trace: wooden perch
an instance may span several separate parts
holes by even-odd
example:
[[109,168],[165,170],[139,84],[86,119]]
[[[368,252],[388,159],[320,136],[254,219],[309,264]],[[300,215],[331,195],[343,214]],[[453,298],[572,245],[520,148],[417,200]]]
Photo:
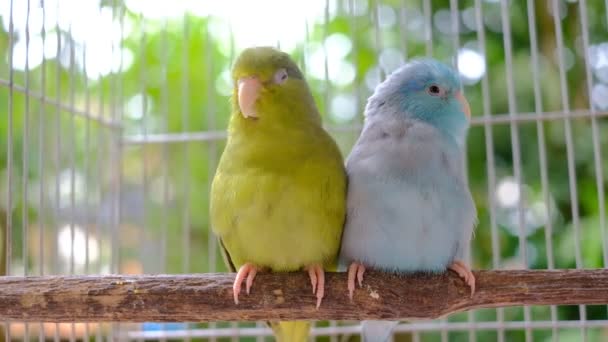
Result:
[[417,319],[432,319],[469,309],[520,305],[581,304],[608,304],[608,270],[557,270],[553,271],[476,271],[477,291],[472,299],[469,295],[469,288],[454,274],[396,276],[377,272],[366,272],[363,287],[357,289],[352,303],[347,296],[345,273],[330,273],[326,275],[326,294],[320,309],[315,310],[315,300],[308,277],[304,272],[285,274],[258,274],[250,295],[242,293],[239,305],[235,305],[232,298],[232,285],[234,274],[103,276],[0,277],[0,321],[91,322],[110,321],[133,322],[156,321],[245,321],[277,319],[285,320],[304,319],[308,320]]

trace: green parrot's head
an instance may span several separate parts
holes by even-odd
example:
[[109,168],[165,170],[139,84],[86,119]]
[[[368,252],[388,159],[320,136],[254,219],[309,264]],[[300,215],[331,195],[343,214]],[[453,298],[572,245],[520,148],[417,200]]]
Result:
[[253,121],[270,119],[283,121],[289,117],[300,116],[317,120],[319,116],[310,91],[301,71],[288,54],[272,47],[252,47],[244,50],[237,58],[233,67],[232,76],[234,84],[233,97],[233,112],[237,112],[243,118],[249,121]]

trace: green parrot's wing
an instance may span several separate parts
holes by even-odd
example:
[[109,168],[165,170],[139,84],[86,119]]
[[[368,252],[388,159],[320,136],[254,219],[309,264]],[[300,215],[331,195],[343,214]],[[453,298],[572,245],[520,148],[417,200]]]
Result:
[[220,236],[218,239],[222,253],[223,258],[226,265],[231,272],[236,272],[237,270],[227,249],[224,244],[224,243]]

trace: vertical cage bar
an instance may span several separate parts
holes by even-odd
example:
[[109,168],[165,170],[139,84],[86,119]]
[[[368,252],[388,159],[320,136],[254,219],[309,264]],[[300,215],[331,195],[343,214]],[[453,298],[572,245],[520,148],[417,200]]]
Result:
[[[102,157],[103,156],[102,152],[106,141],[105,131],[99,127],[97,127],[96,132],[97,145],[96,160],[96,169],[95,176],[97,180],[96,184],[98,191],[98,195],[97,202],[102,206],[104,199],[103,179],[104,175],[103,169],[106,164]],[[104,270],[103,239],[104,233],[101,226],[105,224],[103,220],[103,213],[99,210],[95,216],[95,234],[97,237],[97,246],[99,253],[99,261],[97,269],[98,273],[108,272]],[[98,90],[98,114],[101,119],[105,119],[105,103],[104,84],[105,77],[100,74],[97,78]],[[103,338],[101,325],[99,325],[96,332],[95,337],[95,342],[103,341]]]
[[75,107],[75,89],[76,85],[75,64],[75,43],[72,37],[72,30],[70,26],[69,32],[70,40],[70,55],[69,86],[69,109],[70,107],[69,124],[70,140],[67,147],[68,149],[68,153],[70,173],[69,178],[69,213],[70,217],[69,221],[70,237],[70,250],[69,273],[71,275],[75,274],[75,201],[75,131]]
[[[575,261],[577,269],[582,267],[582,256],[580,248],[580,229],[578,199],[578,194],[574,156],[575,153],[573,143],[571,121],[567,116],[564,120],[567,159],[569,187],[572,219],[572,223],[575,237]],[[552,5],[553,19],[555,31],[557,48],[557,55],[559,70],[560,88],[562,103],[562,108],[566,114],[570,114],[570,105],[566,69],[564,62],[564,40],[560,15],[560,7],[557,0],[553,0]],[[586,311],[585,306],[579,304],[579,317],[581,321],[586,321]],[[585,327],[581,327],[581,335],[583,342],[587,339]]]
[[[451,31],[453,51],[452,63],[457,70],[458,68],[458,58],[460,46],[460,13],[458,0],[450,0],[451,26]],[[474,310],[467,313],[467,320],[471,327],[468,329],[469,341],[473,342],[477,340],[476,330],[472,327],[475,320]],[[463,160],[464,174],[468,175],[468,160],[466,150],[463,153]],[[471,252],[470,247],[466,253],[466,262],[471,265]],[[464,91],[464,86],[461,82],[461,91]],[[467,178],[467,184],[468,182],[468,176]]]
[[[540,86],[540,76],[538,58],[538,48],[536,28],[535,17],[534,1],[527,0],[528,10],[528,20],[531,50],[533,82],[535,105],[535,113],[540,117],[537,121],[537,134],[539,146],[539,156],[541,176],[541,186],[543,190],[543,196],[547,205],[549,205],[550,197],[548,190],[547,157],[544,127],[541,120],[543,111],[542,96]],[[554,268],[553,248],[551,236],[552,234],[552,223],[548,221],[545,230],[547,250],[548,269]]]
[[[118,105],[116,106],[118,110],[112,121],[120,124],[112,128],[115,137],[114,141],[116,153],[116,193],[115,228],[114,233],[116,237],[116,261],[119,263],[117,268],[120,273],[121,255],[119,233],[122,222],[122,206],[123,158],[124,146],[123,141],[124,109],[124,91],[123,87],[124,77],[124,64],[123,43],[125,39],[125,4],[120,1],[118,18],[120,30],[120,37],[117,44],[112,40],[112,46],[117,45],[119,56],[118,69],[118,76],[116,81],[118,85]],[[121,330],[119,325],[119,332]]]
[[432,7],[431,0],[423,0],[423,5],[424,27],[424,33],[426,45],[426,56],[431,57],[433,54],[433,39],[432,34],[433,36],[432,25]]
[[[12,253],[12,236],[13,222],[12,218],[13,210],[13,173],[13,142],[14,136],[13,131],[14,91],[13,93],[14,81],[13,59],[14,49],[14,38],[13,5],[13,0],[10,0],[9,19],[9,25],[8,60],[9,84],[7,104],[7,125],[8,129],[7,140],[7,196],[6,201],[7,205],[6,214],[6,228],[4,236],[5,240],[5,246],[4,250],[5,256],[5,275],[11,275]],[[5,324],[5,341],[11,341],[11,326],[9,320]]]
[[[162,189],[162,217],[160,230],[161,234],[160,238],[161,242],[160,250],[161,266],[161,271],[166,274],[168,270],[167,257],[168,221],[169,221],[168,198],[169,179],[167,167],[168,161],[167,143],[161,144],[161,169]],[[168,82],[168,51],[169,47],[168,38],[168,19],[164,19],[161,36],[160,53],[161,75],[161,97],[160,101],[161,111],[161,130],[164,134],[169,132],[169,106],[168,99],[169,95]],[[160,341],[166,341],[166,337],[161,337]],[[162,325],[164,331],[165,324]]]
[[[206,103],[207,112],[206,119],[206,125],[209,130],[214,130],[216,126],[216,108],[214,99],[216,94],[214,90],[212,81],[208,81],[206,85],[207,86]],[[216,272],[216,266],[217,242],[212,229],[211,224],[209,224],[207,234],[207,272]],[[211,140],[207,146],[207,152],[209,157],[208,164],[208,172],[207,187],[208,193],[210,193],[212,181],[216,166],[216,161],[218,157],[218,148],[216,140]],[[213,77],[215,68],[212,51],[213,45],[211,41],[212,37],[208,27],[205,29],[205,51],[206,49],[205,59],[206,73],[210,79]],[[234,39],[232,35],[232,30],[230,30],[230,49],[229,74],[234,57]],[[211,322],[208,327],[212,329],[217,327],[217,322]],[[215,336],[209,339],[212,342],[216,341]],[[229,78],[232,80],[232,76]]]
[[[565,117],[564,121],[567,152],[570,198],[572,209],[573,223],[575,235],[575,260],[577,269],[582,267],[582,255],[580,249],[580,230],[577,188],[576,181],[576,175],[574,167],[574,153],[572,135],[571,120]],[[570,112],[570,106],[568,86],[567,81],[566,68],[564,64],[564,41],[560,17],[559,1],[553,0],[552,5],[555,29],[560,82],[560,90],[562,102],[562,108],[568,115]]]
[[[68,87],[69,91],[68,99],[69,105],[69,122],[70,140],[67,147],[68,151],[69,165],[69,219],[70,241],[69,275],[75,275],[75,216],[76,212],[75,207],[75,155],[76,151],[75,146],[75,96],[76,80],[75,67],[76,63],[75,58],[75,41],[73,37],[71,22],[68,32],[69,42],[69,83]],[[70,330],[69,337],[70,341],[75,341],[75,324],[70,322]]]
[[[488,182],[488,194],[487,198],[488,202],[491,234],[492,254],[492,267],[497,270],[500,266],[500,254],[499,232],[496,217],[496,204],[495,200],[496,178],[496,169],[494,157],[494,147],[493,128],[490,122],[491,114],[491,108],[490,93],[488,71],[483,74],[481,81],[482,100],[484,123],[485,149],[486,151],[486,170]],[[487,63],[487,58],[485,29],[483,21],[482,0],[475,0],[475,20],[480,52],[484,58],[484,63]],[[499,325],[504,325],[504,309],[499,307],[496,311],[496,315]],[[497,329],[497,338],[498,342],[504,342],[505,338],[505,333],[504,329]]]
[[302,57],[300,63],[301,70],[304,75],[307,75],[307,61],[308,63],[307,56],[308,58],[307,48],[309,40],[309,35],[308,18],[305,17],[303,23],[304,23],[305,31],[305,37],[304,44],[302,50]]
[[408,44],[407,21],[407,0],[403,0],[401,3],[401,7],[398,12],[399,24],[399,31],[401,38],[401,47],[403,54],[404,60],[407,60],[408,53],[408,49],[407,42]]
[[[83,86],[85,94],[85,111],[88,115],[85,119],[85,142],[83,159],[84,171],[84,178],[83,187],[84,200],[83,204],[84,210],[83,216],[84,228],[85,253],[84,268],[84,274],[89,274],[90,270],[90,248],[89,244],[90,238],[90,184],[91,179],[90,156],[91,152],[90,145],[90,136],[91,122],[90,117],[91,113],[90,102],[90,94],[86,64],[86,44],[83,44],[82,53],[82,61]],[[89,333],[90,324],[85,322],[84,331],[84,335],[83,339],[88,342],[90,338]]]
[[[41,5],[42,16],[41,39],[43,50],[43,56],[40,67],[41,71],[40,85],[42,97],[39,104],[38,127],[38,169],[39,181],[38,216],[39,238],[38,242],[39,258],[39,276],[45,275],[45,253],[44,240],[45,236],[44,231],[46,226],[45,221],[45,155],[44,151],[46,146],[45,141],[46,116],[44,99],[46,98],[46,56],[44,56],[44,49],[46,45],[46,7],[44,1],[42,0]],[[39,342],[43,342],[45,338],[44,324],[40,321],[39,326]]]
[[[512,57],[513,57],[511,37],[511,27],[509,15],[509,8],[507,0],[500,0],[501,10],[501,18],[503,34],[503,43],[505,51],[506,73],[508,104],[510,123],[511,140],[513,163],[513,170],[514,174],[520,194],[523,193],[522,179],[521,156],[518,127],[515,121],[517,109],[513,76],[513,64]],[[527,241],[525,234],[524,218],[523,213],[523,202],[520,198],[517,204],[519,235],[519,245],[522,262],[525,268],[528,268]],[[530,307],[524,305],[524,318],[527,323],[531,318]],[[532,333],[530,328],[526,328],[525,337],[527,342],[532,339]]]
[[[110,248],[111,252],[110,259],[110,269],[112,273],[120,273],[121,252],[119,235],[121,220],[122,186],[122,128],[119,126],[111,128],[110,135],[110,158],[112,166],[110,173],[111,202],[110,207]],[[112,122],[120,122],[123,104],[121,84],[122,80],[122,52],[121,48],[122,40],[117,43],[112,39],[110,42],[110,50],[113,57],[117,52],[120,54],[118,71],[112,70],[109,75],[110,77],[110,117]],[[112,20],[120,17],[120,39],[122,39],[122,20],[124,15],[123,4],[113,0],[112,3]],[[110,326],[110,335],[113,340],[120,340],[121,323],[112,323]]]
[[[208,236],[210,244],[210,248],[209,253],[210,257],[209,262],[212,262],[212,272],[216,269],[217,255],[218,242],[214,235],[213,231],[210,229],[208,232]],[[236,58],[236,46],[232,22],[229,18],[229,29],[230,51],[230,65],[229,72],[231,72],[233,66]],[[209,185],[211,185],[217,164],[217,156],[210,165],[209,175],[208,177]],[[230,328],[235,331],[238,330],[238,322],[230,322]],[[237,337],[233,335],[231,339],[232,342],[237,342]],[[209,88],[213,87],[213,82],[210,82]],[[218,115],[216,111],[211,115]],[[215,341],[215,337],[213,340]],[[215,124],[215,117],[214,122]]]
[[380,27],[379,7],[378,0],[373,0],[372,3],[373,5],[371,9],[372,13],[372,20],[374,32],[374,42],[373,47],[376,53],[378,66],[377,65],[378,74],[380,82],[384,80],[386,76],[385,72],[380,64],[380,58],[379,58],[383,48],[382,35],[382,31]]
[[[123,136],[124,114],[124,107],[125,97],[123,85],[124,81],[124,64],[123,43],[125,39],[125,13],[126,11],[124,3],[119,4],[118,24],[120,28],[120,37],[117,45],[119,54],[117,88],[118,86],[118,111],[115,116],[113,122],[118,122],[119,125],[113,127],[113,131],[116,135],[117,139],[116,143],[118,164],[116,164],[117,170],[116,190],[117,194],[116,211],[116,219],[117,235],[122,223],[122,187],[123,151],[124,153],[122,140]],[[118,245],[117,250],[118,254],[117,259],[119,263],[119,270],[120,268],[120,245]]]
[[[28,95],[30,90],[30,72],[29,59],[30,37],[30,0],[27,0],[26,11],[25,38],[25,58],[24,85],[26,96],[24,96],[24,113],[22,153],[22,241],[22,251],[23,275],[26,276],[29,274],[28,263],[28,227],[29,223],[28,216],[28,187],[29,149],[30,131],[29,133],[30,117],[30,96]],[[24,340],[29,339],[28,332],[28,324],[25,324],[25,331]]]
[[[596,181],[596,186],[598,193],[598,201],[600,225],[600,229],[602,233],[603,247],[603,259],[604,267],[608,268],[608,237],[606,223],[606,213],[604,183],[602,157],[599,128],[595,114],[597,114],[590,95],[588,95],[588,101],[589,110],[593,114],[591,117],[592,135]],[[588,94],[590,94],[593,86],[593,77],[591,73],[589,59],[589,34],[588,30],[589,26],[587,12],[587,4],[586,0],[580,0],[579,5],[581,24],[582,38],[584,54],[583,53],[585,68],[585,79]],[[608,22],[608,0],[606,0],[606,18]]]
[[419,331],[418,330],[414,330],[412,333],[412,342],[420,342],[421,340],[421,335]]
[[232,67],[236,57],[236,51],[234,35],[232,24],[232,23],[229,18],[228,20],[229,24],[229,44],[230,48],[229,53],[229,71],[232,70]]
[[[10,276],[12,261],[12,236],[13,222],[12,217],[13,197],[13,142],[14,136],[13,132],[14,90],[13,92],[14,82],[13,57],[14,51],[14,41],[13,4],[13,0],[10,0],[9,29],[8,57],[9,81],[7,108],[7,125],[8,129],[7,142],[7,200],[6,226],[5,241],[5,258],[6,262],[5,269],[5,274]],[[6,331],[6,340],[10,341],[10,327],[7,322]]]
[[[580,0],[579,5],[583,51],[583,59],[585,71],[585,78],[588,96],[588,104],[590,112],[595,115],[591,116],[592,138],[596,180],[596,187],[598,194],[599,228],[601,232],[602,240],[603,262],[604,268],[608,268],[608,237],[606,219],[606,211],[602,157],[599,128],[597,123],[596,112],[591,96],[591,92],[593,88],[593,77],[591,73],[589,59],[589,25],[587,13],[587,4],[586,0]],[[606,12],[606,19],[608,23],[608,0],[606,0],[605,6]]]
[[[356,70],[359,65],[359,45],[357,41],[357,34],[358,28],[357,19],[355,13],[355,0],[348,0],[350,17],[349,27],[352,44],[352,49],[353,63]],[[354,86],[353,86],[355,94],[357,113],[361,113],[362,109],[361,92],[361,80],[357,74],[354,80]],[[307,31],[307,44],[308,42],[308,29]],[[355,135],[354,139],[358,138]]]
[[[101,183],[103,174],[102,169],[103,165],[101,156],[101,152],[103,139],[103,135],[100,129],[97,129],[96,136],[97,141],[96,166],[97,169],[94,175],[98,178],[98,183],[96,183],[98,190],[98,203],[102,204],[103,198],[103,193]],[[96,268],[98,273],[103,274],[105,270],[104,269],[103,257],[104,257],[103,251],[102,232],[101,228],[102,222],[101,217],[102,213],[97,213],[93,222],[95,226],[96,243],[99,253],[99,261]],[[94,340],[98,342],[103,340],[101,323],[97,328]],[[99,107],[99,114],[103,116],[103,100],[104,96],[101,94],[104,88],[100,86]],[[99,82],[100,84],[103,77],[99,75]]]
[[[60,274],[63,272],[59,258],[57,237],[58,239],[59,226],[61,223],[59,215],[61,208],[60,178],[62,173],[61,164],[62,164],[61,155],[61,148],[62,144],[61,135],[61,119],[62,115],[60,107],[56,106],[55,131],[55,151],[54,155],[55,169],[55,207],[55,221],[53,225],[53,242],[55,246],[53,250],[54,274]],[[56,39],[57,39],[55,80],[56,94],[56,99],[57,103],[61,103],[61,76],[62,70],[60,61],[62,48],[61,39],[62,33],[59,26],[59,3],[56,3],[56,10],[57,15],[55,25]],[[55,340],[59,341],[59,324],[55,323]]]
[[[190,237],[191,233],[190,208],[190,188],[191,178],[189,150],[189,142],[185,142],[183,148],[183,191],[182,195],[184,199],[182,213],[182,241],[181,245],[182,251],[182,273],[190,273]],[[185,12],[183,18],[183,35],[182,37],[184,46],[182,58],[181,98],[182,98],[181,106],[182,132],[186,133],[190,131],[190,122],[189,118],[190,106],[189,71],[190,55],[190,34],[189,15]],[[190,333],[190,323],[185,326],[189,334],[184,338],[188,342],[191,340]]]
[[[549,191],[548,171],[544,124],[542,120],[543,107],[540,80],[540,76],[538,56],[538,42],[536,29],[535,10],[535,5],[533,0],[527,0],[528,21],[532,66],[535,112],[539,118],[536,123],[537,129],[537,138],[539,149],[539,161],[542,193],[544,202],[547,207],[548,217],[551,217],[551,199]],[[554,269],[553,245],[552,241],[553,229],[553,224],[550,218],[544,226],[545,234],[545,244],[548,269]],[[556,323],[557,319],[557,308],[554,304],[550,309],[551,321],[555,324],[552,328],[552,336],[553,340],[557,340],[558,334]]]
[[[148,103],[146,70],[147,66],[146,46],[147,42],[146,27],[146,22],[141,12],[138,17],[140,26],[139,55],[141,59],[140,64],[139,83],[142,100],[141,132],[144,141],[147,140],[148,134]],[[145,230],[146,240],[148,240],[147,223],[148,222],[147,217],[148,210],[147,206],[148,190],[148,173],[147,166],[148,162],[147,157],[147,147],[145,144],[140,146],[142,169],[142,191],[143,195],[142,200],[142,206],[141,227]]]
[[[324,105],[323,112],[326,116],[330,118],[332,109],[330,103],[332,96],[332,85],[329,79],[329,68],[328,57],[327,40],[329,33],[330,16],[329,13],[329,0],[325,0],[324,16],[323,35],[323,39],[322,43],[324,56]],[[337,337],[334,335],[329,335],[330,342],[337,342]],[[330,327],[335,327],[337,322],[335,320],[331,320],[328,322]],[[312,326],[313,328],[317,326],[317,322],[314,322]]]
[[[56,175],[55,173],[55,211],[54,216],[52,240],[54,245],[52,255],[54,274],[63,274],[62,264],[60,260],[58,251],[59,247],[57,239],[58,238],[59,226],[62,222],[59,213],[61,209],[61,194],[60,183],[62,171],[61,167],[62,163],[61,149],[62,143],[61,137],[62,127],[61,117],[62,118],[61,108],[57,105],[55,113],[56,114],[55,123],[55,149],[54,158]],[[56,97],[57,103],[61,103],[61,79],[62,69],[61,65],[62,39],[62,33],[59,26],[59,3],[56,3],[56,11],[57,15],[55,25],[57,47],[56,52],[56,73],[55,77]],[[60,324],[55,322],[54,331],[54,341],[58,342],[60,338],[59,334]]]
[[330,98],[331,86],[329,82],[329,70],[327,45],[326,43],[329,32],[329,0],[325,0],[324,7],[324,19],[322,41],[322,46],[324,58],[324,66],[323,101],[323,105],[322,112],[328,114],[330,110],[329,102]]
[[[511,32],[509,17],[509,10],[507,0],[501,0],[501,5],[502,27],[504,35],[503,43],[504,43],[506,66],[506,73],[508,100],[509,114],[511,120],[510,124],[511,132],[511,138],[513,153],[513,171],[520,190],[522,189],[521,160],[521,154],[520,149],[518,128],[514,118],[517,116],[517,108],[514,85],[513,74],[513,70]],[[525,236],[524,232],[523,209],[521,206],[521,201],[519,201],[518,214],[519,238],[520,250],[522,261],[526,268],[528,267],[528,261]]]
[[[212,266],[214,271],[216,269],[218,241],[213,232],[212,229],[209,229],[208,234],[211,249],[209,250],[209,254],[211,257],[208,261],[213,262]],[[231,73],[232,68],[234,64],[236,57],[236,46],[232,21],[229,17],[229,29],[230,51],[230,66],[228,72]],[[213,179],[217,165],[217,157],[214,158],[213,163],[209,163],[210,167],[208,177],[209,187],[211,187],[211,183]],[[238,322],[230,322],[230,328],[235,331],[238,330]],[[231,342],[237,342],[237,337],[232,335]],[[213,87],[213,82],[210,82],[209,88]],[[215,112],[212,115],[216,116],[219,113]],[[214,125],[216,119],[214,116]]]
[[[45,275],[45,256],[44,237],[45,223],[44,219],[45,207],[45,154],[44,152],[45,148],[46,106],[42,99],[46,99],[46,57],[43,55],[40,68],[41,72],[40,82],[41,96],[38,119],[38,170],[40,186],[39,185],[38,202],[39,211],[38,214],[39,238],[38,242],[39,256],[39,275]],[[42,17],[41,38],[43,49],[46,45],[46,30],[45,26],[46,16],[46,8],[43,1],[41,3]]]
[[[160,238],[161,242],[160,250],[161,272],[167,273],[167,252],[168,208],[168,180],[167,161],[168,157],[167,152],[167,143],[161,144],[161,161],[162,197],[162,217],[160,230],[161,234]],[[168,82],[167,74],[168,72],[168,20],[165,18],[163,25],[161,36],[160,53],[160,59],[161,69],[160,74],[161,78],[160,82],[161,86],[160,110],[162,115],[161,122],[161,131],[167,134],[169,125],[168,100],[169,93],[167,81]]]
[[[107,140],[106,131],[98,126],[96,132],[96,144],[97,144],[95,173],[96,183],[98,194],[97,200],[100,206],[104,204],[104,169],[106,162],[103,157],[104,146]],[[104,246],[103,242],[104,232],[102,228],[107,222],[104,218],[102,211],[97,211],[95,218],[95,231],[97,247],[99,252],[99,261],[97,265],[97,272],[102,273],[106,273],[104,262]],[[106,97],[104,93],[104,82],[107,78],[100,74],[97,77],[98,92],[97,107],[99,118],[106,119],[105,106]],[[104,339],[101,323],[97,327],[94,340],[97,342],[105,340]],[[99,11],[100,16],[102,8],[100,6]]]
[[[210,257],[209,262],[212,263],[212,272],[216,271],[218,241],[211,228],[208,232],[208,237],[210,245],[209,255]],[[229,72],[230,74],[236,58],[236,46],[232,22],[229,18],[230,57],[230,65]],[[210,188],[217,165],[217,151],[214,151],[214,156],[213,163],[209,163],[209,167],[210,167],[208,175],[209,188]],[[238,330],[238,322],[230,322],[230,328],[234,330]],[[216,123],[216,118],[217,112],[211,112],[214,120],[214,126]],[[236,342],[239,340],[236,336],[232,336],[231,341]],[[213,88],[214,83],[211,81],[209,85],[209,89]],[[215,91],[212,95],[216,95]]]
[[[115,177],[114,168],[119,167],[116,163],[116,151],[114,145],[114,140],[116,137],[113,131],[109,131],[109,158],[112,162],[112,167],[110,170],[109,180],[110,186],[110,214],[108,218],[108,225],[110,229],[110,242],[111,246],[110,251],[110,270],[113,274],[119,272],[118,248],[119,240],[117,236],[118,232],[117,233],[118,228],[115,221],[116,203],[113,201],[114,199],[116,187],[115,183],[117,180]],[[113,70],[108,74],[109,80],[109,115],[111,121],[115,121],[118,102],[117,98],[118,96],[116,86],[116,74]],[[113,42],[111,42],[111,55],[113,59],[116,52]],[[112,13],[114,18],[117,1],[115,0],[112,3]]]
[[[182,271],[186,273],[190,272],[190,223],[190,180],[191,174],[190,170],[189,143],[184,143],[183,181],[183,196],[185,199],[182,212],[182,246],[183,250],[182,265]],[[190,59],[190,37],[189,16],[184,13],[183,38],[183,42],[184,46],[182,60],[181,108],[182,132],[187,134],[190,130],[190,121],[189,117],[190,111],[189,67]]]
[[454,52],[454,56],[453,61],[454,65],[457,66],[457,59],[460,46],[460,31],[459,33],[460,20],[459,16],[460,14],[459,9],[458,0],[450,0],[451,25],[451,31],[452,43]]

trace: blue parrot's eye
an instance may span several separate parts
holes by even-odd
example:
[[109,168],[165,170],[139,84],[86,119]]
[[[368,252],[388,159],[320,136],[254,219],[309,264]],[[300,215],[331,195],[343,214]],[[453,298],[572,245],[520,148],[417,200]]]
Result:
[[426,90],[428,91],[426,92],[433,96],[441,96],[445,94],[445,93],[444,89],[437,85],[433,84],[433,85],[428,86]]
[[285,82],[288,78],[288,74],[286,70],[282,68],[277,71],[274,76],[274,82],[277,84],[281,84]]

